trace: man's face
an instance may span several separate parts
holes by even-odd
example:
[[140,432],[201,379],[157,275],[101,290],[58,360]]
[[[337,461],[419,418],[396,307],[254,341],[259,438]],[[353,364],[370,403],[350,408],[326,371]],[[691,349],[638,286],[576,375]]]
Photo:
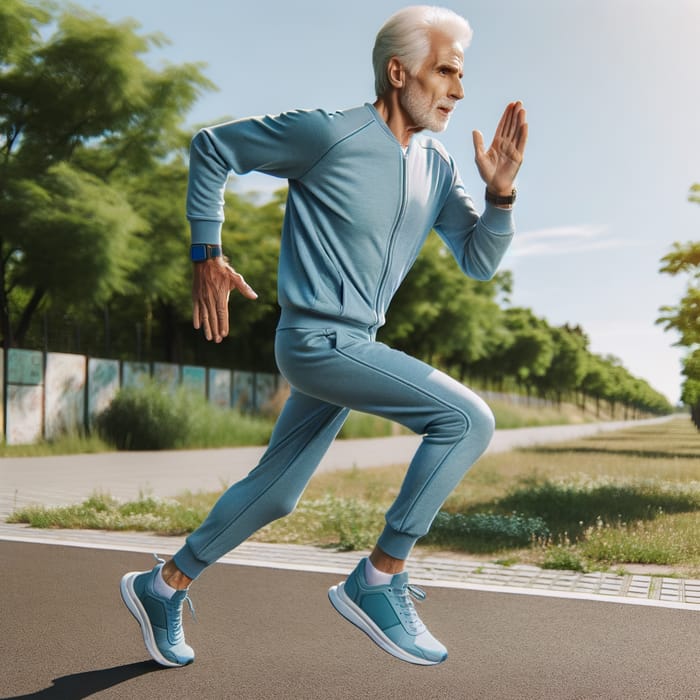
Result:
[[426,129],[436,132],[441,132],[446,128],[451,114],[458,100],[464,97],[462,84],[464,55],[462,47],[458,42],[454,42],[442,33],[432,32],[430,52],[417,73],[413,75],[407,73],[405,83],[399,97],[401,105],[407,114],[411,122],[417,130]]

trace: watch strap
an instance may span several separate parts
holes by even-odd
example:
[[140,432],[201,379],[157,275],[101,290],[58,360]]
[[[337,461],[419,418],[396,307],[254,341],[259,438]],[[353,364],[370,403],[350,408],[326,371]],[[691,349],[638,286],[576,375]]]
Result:
[[192,244],[190,248],[190,257],[193,262],[203,262],[209,259],[223,256],[222,246],[219,244]]
[[513,205],[516,199],[517,190],[514,187],[510,195],[506,196],[496,195],[492,193],[486,187],[485,194],[485,200],[491,204],[504,206],[505,205]]

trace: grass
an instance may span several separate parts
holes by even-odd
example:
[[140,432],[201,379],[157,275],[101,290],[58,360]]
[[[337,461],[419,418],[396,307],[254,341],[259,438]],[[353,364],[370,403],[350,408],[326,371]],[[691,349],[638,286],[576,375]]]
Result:
[[64,434],[54,440],[42,441],[34,444],[18,445],[8,445],[0,442],[0,457],[41,457],[71,454],[94,453],[112,451],[114,448],[98,436],[79,433]]
[[[655,564],[676,575],[700,576],[700,487],[698,461],[700,439],[685,416],[659,425],[637,427],[565,443],[485,456],[459,484],[436,519],[429,535],[418,544],[426,550],[462,552],[472,557],[574,570],[629,570],[630,566]],[[371,547],[384,525],[384,512],[397,495],[406,468],[400,465],[378,469],[356,469],[315,475],[293,515],[272,523],[254,535],[255,540],[360,549]],[[169,502],[144,497],[131,504],[119,504],[99,494],[83,504],[69,508],[31,508],[16,512],[11,520],[39,527],[87,527],[143,530],[182,535],[197,527],[219,494],[186,493]]]

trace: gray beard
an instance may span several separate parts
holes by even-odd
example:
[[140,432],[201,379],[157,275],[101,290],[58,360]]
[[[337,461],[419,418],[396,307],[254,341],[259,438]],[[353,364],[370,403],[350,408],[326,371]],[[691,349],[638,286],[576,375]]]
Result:
[[436,111],[439,102],[431,103],[430,98],[425,96],[416,86],[412,81],[401,95],[400,103],[416,126],[435,132],[441,132],[445,130],[449,121],[449,116],[446,118]]

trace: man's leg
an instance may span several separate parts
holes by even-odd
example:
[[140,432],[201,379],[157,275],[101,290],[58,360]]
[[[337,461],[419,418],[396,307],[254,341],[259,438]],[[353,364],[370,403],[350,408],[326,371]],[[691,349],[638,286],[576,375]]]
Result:
[[259,464],[249,475],[229,488],[220,498],[201,526],[189,536],[181,550],[168,562],[161,562],[149,572],[130,572],[123,577],[121,587],[124,602],[140,624],[147,649],[155,660],[165,666],[181,666],[194,660],[194,652],[185,642],[182,630],[182,606],[188,599],[186,588],[203,570],[267,523],[292,511],[310,478],[347,416],[347,409],[326,403],[293,390],[277,422],[268,447]]
[[493,436],[494,422],[492,412],[478,396],[443,373],[405,354],[370,340],[366,334],[349,329],[327,329],[311,338],[309,332],[289,331],[282,337],[286,345],[282,369],[292,382],[311,395],[400,422],[424,437],[408,469],[398,497],[386,514],[386,525],[370,558],[374,568],[363,560],[344,583],[332,588],[329,594],[335,607],[383,648],[401,659],[420,664],[436,664],[445,659],[447,651],[427,630],[415,612],[409,594],[423,594],[408,584],[404,563],[417,539],[426,534],[441,505],[469,468],[485,450]]

